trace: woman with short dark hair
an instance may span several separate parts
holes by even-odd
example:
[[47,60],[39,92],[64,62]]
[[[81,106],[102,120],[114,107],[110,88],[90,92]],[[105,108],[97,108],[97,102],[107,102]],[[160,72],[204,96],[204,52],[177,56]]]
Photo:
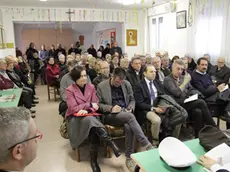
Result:
[[[96,90],[92,84],[87,83],[87,76],[86,72],[85,67],[81,66],[76,66],[71,70],[70,75],[74,82],[75,82],[66,89],[66,100],[68,108],[66,112],[67,123],[67,127],[71,145],[73,149],[75,149],[80,146],[80,145],[88,136],[90,144],[90,162],[93,172],[101,172],[100,168],[97,162],[98,152],[98,147],[100,140],[105,141],[106,144],[111,147],[117,158],[121,154],[119,150],[105,129],[103,124],[102,124],[97,116],[86,116],[86,114],[94,113],[99,109],[98,102],[98,98],[96,95]],[[77,117],[76,115],[77,112]]]
[[60,70],[59,66],[55,63],[54,57],[51,57],[48,59],[48,63],[46,69],[46,74],[45,72],[47,84],[50,86],[55,86],[59,88],[60,86],[59,80],[58,79],[60,74]]

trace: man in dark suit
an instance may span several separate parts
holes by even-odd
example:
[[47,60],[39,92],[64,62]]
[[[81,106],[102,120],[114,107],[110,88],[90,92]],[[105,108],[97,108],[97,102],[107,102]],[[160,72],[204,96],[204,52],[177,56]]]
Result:
[[139,142],[141,146],[148,150],[153,148],[151,144],[148,140],[144,134],[133,113],[135,106],[135,102],[132,88],[129,82],[125,80],[126,73],[124,69],[120,68],[115,68],[113,74],[111,78],[100,83],[97,88],[97,95],[99,100],[99,104],[100,110],[103,115],[104,119],[104,123],[115,126],[122,126],[125,128],[125,132],[126,140],[125,138],[126,149],[125,153],[126,159],[126,166],[130,171],[134,171],[136,165],[134,161],[129,157],[134,151],[134,135]]
[[5,172],[9,171],[24,171],[25,167],[29,164],[36,158],[37,146],[37,141],[42,138],[42,134],[37,132],[36,125],[34,121],[31,117],[30,112],[23,107],[15,107],[11,108],[0,108],[0,132],[1,130],[0,138],[1,142],[0,143],[0,170]]
[[217,65],[213,67],[213,69],[210,74],[212,79],[217,86],[223,83],[228,84],[229,84],[230,73],[230,69],[225,65],[225,59],[221,57],[220,58],[219,56]]
[[161,70],[163,73],[165,77],[169,75],[170,73],[171,75],[171,72],[169,68],[169,59],[167,55],[163,55],[161,58]]
[[141,61],[140,57],[136,57],[138,56],[134,57],[131,59],[129,68],[126,73],[126,78],[130,83],[132,87],[133,87],[143,79],[143,71],[141,71]]
[[114,45],[110,50],[110,54],[113,55],[117,52],[119,55],[120,58],[122,54],[122,50],[121,47],[119,47],[117,42],[115,42]]
[[[170,96],[164,95],[163,85],[161,84],[159,80],[155,80],[156,72],[156,71],[153,65],[147,65],[145,69],[144,70],[144,79],[138,84],[134,87],[134,92],[136,103],[136,107],[135,114],[137,119],[139,123],[143,124],[143,123],[146,118],[152,123],[151,130],[153,138],[153,144],[154,146],[158,146],[159,142],[159,136],[162,120],[160,119],[167,115],[165,114],[167,113],[171,117],[177,115],[180,116],[184,116],[184,120],[180,121],[181,122],[185,122],[187,117],[187,113],[185,109],[184,109],[173,100]],[[170,134],[175,137],[178,137],[180,132],[181,123],[178,122],[177,121],[177,125],[173,127],[168,125],[164,126],[168,131],[170,127],[172,127],[173,128]],[[168,120],[172,123],[172,118]]]
[[[174,62],[172,66],[172,73],[164,79],[164,86],[166,93],[167,93],[173,97],[179,104],[187,110],[194,123],[195,134],[197,138],[199,132],[203,127],[204,124],[209,125],[215,126],[216,128],[216,125],[213,119],[206,103],[204,100],[198,97],[196,100],[185,103],[184,102],[186,98],[195,94],[202,96],[198,90],[194,89],[190,83],[191,79],[190,75],[188,74],[184,76],[182,76],[185,67],[183,62],[181,59],[174,61]],[[192,113],[194,109],[197,109],[196,113]]]

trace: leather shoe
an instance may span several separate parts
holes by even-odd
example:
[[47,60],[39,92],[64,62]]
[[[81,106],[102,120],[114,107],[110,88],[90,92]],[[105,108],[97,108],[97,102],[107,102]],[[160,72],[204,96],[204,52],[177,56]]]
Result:
[[34,110],[30,110],[30,111],[32,114],[37,112]]
[[90,151],[90,164],[93,172],[101,172],[101,170],[99,166],[97,161],[98,155],[98,153],[93,151]]
[[34,100],[38,100],[40,98],[36,97],[33,97]]
[[30,106],[34,107],[37,105],[33,104]]
[[35,118],[37,116],[35,115],[31,115],[32,118]]
[[38,104],[40,102],[36,101],[34,101],[33,99],[32,104]]
[[228,112],[225,112],[223,118],[224,116],[224,120],[227,120],[225,121],[230,122],[230,111],[226,111]]

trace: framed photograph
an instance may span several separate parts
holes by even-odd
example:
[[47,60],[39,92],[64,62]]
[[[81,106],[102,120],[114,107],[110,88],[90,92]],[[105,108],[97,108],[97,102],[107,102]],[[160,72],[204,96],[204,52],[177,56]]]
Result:
[[137,30],[135,30],[127,29],[126,32],[126,38],[127,46],[137,46]]
[[185,9],[184,11],[180,11],[176,13],[176,21],[177,29],[182,29],[187,27],[187,12]]

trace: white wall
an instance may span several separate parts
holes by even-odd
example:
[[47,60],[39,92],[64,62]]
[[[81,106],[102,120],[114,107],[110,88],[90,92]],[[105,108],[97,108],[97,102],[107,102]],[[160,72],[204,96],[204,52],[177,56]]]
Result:
[[[182,0],[177,3],[176,11],[172,12],[170,12],[164,8],[163,8],[165,5],[166,4],[157,6],[151,9],[149,9],[149,15],[148,13],[149,19],[149,20],[152,18],[162,16],[164,19],[164,23],[166,24],[167,30],[167,36],[165,40],[167,42],[163,45],[165,45],[164,50],[169,52],[170,59],[171,58],[175,55],[183,56],[187,53],[188,49],[188,31],[189,27],[187,24],[187,28],[183,29],[177,29],[176,26],[176,12],[184,10],[187,10],[188,12],[188,8],[189,0]],[[154,11],[155,14],[151,14],[150,10]]]

